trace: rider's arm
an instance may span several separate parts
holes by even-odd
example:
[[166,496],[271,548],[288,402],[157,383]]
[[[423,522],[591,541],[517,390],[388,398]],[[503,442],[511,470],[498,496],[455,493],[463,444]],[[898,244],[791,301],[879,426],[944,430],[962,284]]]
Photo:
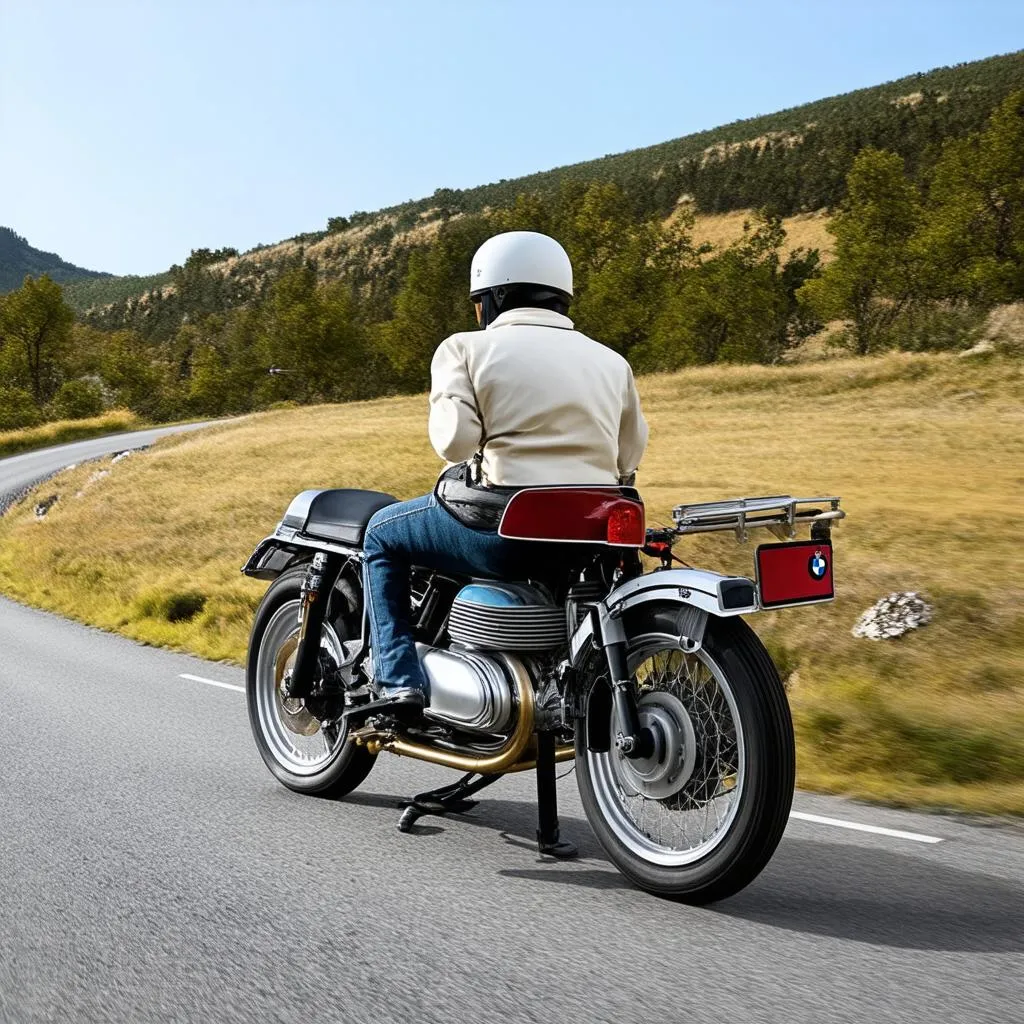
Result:
[[454,335],[440,345],[434,355],[431,367],[432,381],[428,430],[431,443],[439,456],[449,462],[460,462],[470,459],[481,447],[483,440],[483,426],[477,406],[475,393],[469,373],[464,349]]
[[626,392],[620,421],[618,455],[618,467],[620,478],[629,478],[635,473],[639,465],[648,441],[648,427],[641,410],[640,400],[631,369],[627,369]]

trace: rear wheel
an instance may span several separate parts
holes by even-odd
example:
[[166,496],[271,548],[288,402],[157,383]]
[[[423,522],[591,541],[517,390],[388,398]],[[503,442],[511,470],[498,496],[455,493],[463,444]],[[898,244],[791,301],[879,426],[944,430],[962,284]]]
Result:
[[[249,644],[246,687],[250,723],[259,752],[275,777],[292,791],[338,797],[353,791],[368,775],[376,758],[349,739],[347,727],[324,727],[319,718],[329,718],[342,709],[309,708],[303,701],[284,698],[280,689],[285,675],[293,669],[298,644],[300,599],[304,567],[281,575],[269,588],[257,612]],[[344,658],[342,642],[354,635],[359,616],[354,593],[337,588],[332,592],[321,636],[321,661],[337,666]]]
[[[614,746],[604,753],[587,749],[586,736],[595,723],[589,719],[577,744],[576,762],[579,787],[587,817],[607,853],[625,875],[647,891],[700,904],[731,896],[753,880],[770,859],[785,829],[794,791],[795,757],[792,723],[785,692],[771,659],[752,630],[739,619],[710,619],[701,651],[691,655],[680,650],[675,623],[679,607],[640,609],[628,618],[630,670],[636,682],[640,719],[656,736],[656,750],[648,760],[627,760]],[[611,715],[608,702],[594,701],[590,714]],[[611,736],[619,730],[613,719]]]

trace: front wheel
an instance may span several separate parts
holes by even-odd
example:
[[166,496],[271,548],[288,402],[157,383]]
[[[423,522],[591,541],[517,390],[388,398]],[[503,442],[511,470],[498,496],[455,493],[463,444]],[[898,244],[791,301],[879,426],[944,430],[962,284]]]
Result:
[[[249,645],[246,685],[249,719],[257,747],[268,768],[283,785],[298,792],[337,797],[351,792],[367,777],[376,758],[349,738],[347,726],[324,728],[319,718],[331,719],[327,709],[309,708],[304,701],[284,698],[281,691],[283,678],[293,667],[298,645],[301,590],[305,567],[285,572],[270,586],[257,611]],[[359,621],[358,598],[351,588],[332,591],[321,636],[321,660],[337,666],[345,659],[341,642],[356,635]]]
[[[593,701],[584,730],[578,731],[576,760],[579,789],[587,818],[608,855],[627,877],[649,892],[701,905],[730,896],[749,884],[768,863],[786,827],[794,790],[795,752],[791,717],[784,689],[772,661],[752,629],[738,619],[710,619],[700,652],[690,655],[680,650],[675,624],[679,607],[664,606],[637,610],[627,619],[629,668],[636,683],[640,723],[652,729],[657,740],[654,754],[645,760],[627,760],[613,745],[606,751],[588,750],[587,735],[597,724],[590,716],[612,714],[611,737],[619,731],[608,701]],[[598,661],[595,676],[605,671]]]

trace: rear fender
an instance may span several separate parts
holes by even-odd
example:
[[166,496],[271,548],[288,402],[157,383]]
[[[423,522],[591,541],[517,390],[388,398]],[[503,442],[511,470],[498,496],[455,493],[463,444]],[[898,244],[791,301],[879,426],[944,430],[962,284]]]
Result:
[[274,580],[292,566],[312,557],[313,552],[291,544],[284,544],[273,535],[261,540],[240,571],[250,577],[270,581]]
[[292,566],[310,560],[317,551],[342,555],[350,559],[361,559],[361,552],[349,546],[304,536],[297,531],[281,524],[274,533],[260,542],[240,571],[244,574],[254,578],[272,581]]

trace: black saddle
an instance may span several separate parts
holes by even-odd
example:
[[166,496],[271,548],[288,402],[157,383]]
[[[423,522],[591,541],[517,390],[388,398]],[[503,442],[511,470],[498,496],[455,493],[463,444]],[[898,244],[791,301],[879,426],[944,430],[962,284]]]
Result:
[[397,498],[392,495],[380,492],[356,489],[331,489],[316,491],[308,491],[298,497],[289,508],[284,520],[284,525],[298,529],[310,536],[358,547],[362,545],[365,529],[372,515],[381,509],[398,502]]

